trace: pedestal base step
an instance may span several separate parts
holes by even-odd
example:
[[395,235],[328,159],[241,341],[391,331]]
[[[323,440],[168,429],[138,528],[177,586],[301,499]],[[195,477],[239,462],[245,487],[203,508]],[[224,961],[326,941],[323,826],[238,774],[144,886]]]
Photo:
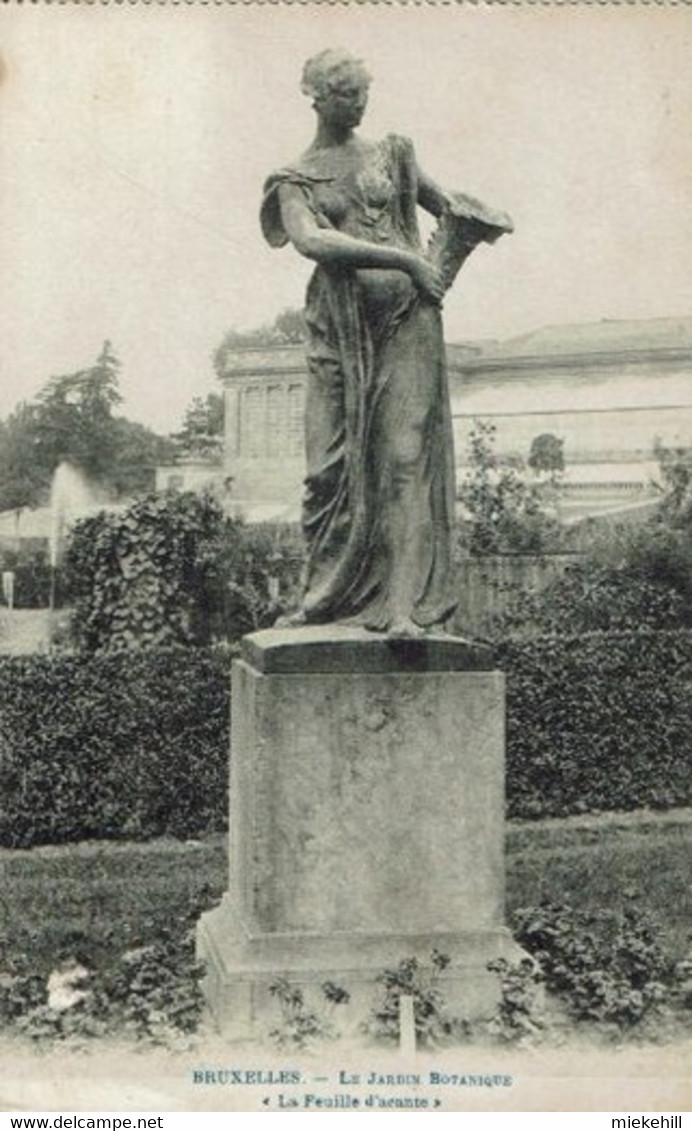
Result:
[[341,1034],[351,1037],[362,1031],[384,991],[378,979],[385,970],[395,970],[404,959],[414,958],[432,972],[431,956],[435,951],[448,957],[449,963],[437,982],[445,1015],[456,1020],[478,1021],[494,1015],[500,998],[499,978],[487,970],[488,961],[501,956],[512,962],[524,955],[505,928],[438,934],[397,934],[341,933],[328,936],[288,934],[249,937],[240,927],[227,896],[219,907],[201,917],[197,937],[198,957],[206,963],[205,995],[215,1025],[228,1040],[265,1042],[269,1034],[281,1025],[283,1017],[278,997],[269,990],[280,979],[303,994],[306,1008],[319,1012],[328,1008],[322,987],[326,982],[345,990],[349,997],[348,1004],[333,1012]]

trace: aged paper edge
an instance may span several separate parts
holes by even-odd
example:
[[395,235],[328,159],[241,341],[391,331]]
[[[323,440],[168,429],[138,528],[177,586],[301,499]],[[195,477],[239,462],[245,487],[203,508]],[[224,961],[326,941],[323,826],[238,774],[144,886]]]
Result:
[[153,7],[222,7],[231,6],[244,8],[251,7],[298,7],[333,6],[338,8],[351,7],[399,7],[414,8],[427,7],[436,8],[465,7],[478,8],[494,6],[547,8],[554,7],[561,8],[578,7],[671,8],[692,6],[692,0],[0,0],[3,5],[20,7],[59,6],[112,6],[125,8],[142,6]]
[[[292,8],[329,7],[448,8],[520,7],[543,8],[615,7],[659,9],[689,7],[692,0],[0,0],[5,7],[80,6],[104,6],[124,8],[155,7],[237,7],[283,7]],[[556,1078],[544,1082],[547,1102],[558,1100],[558,1106],[549,1110],[567,1110],[567,1106],[561,1106],[560,1101],[564,1102],[564,1080]],[[118,1084],[118,1069],[132,1067],[128,1057],[123,1064],[116,1055],[113,1059],[107,1082],[116,1089],[124,1083]],[[249,1104],[209,1108],[215,1110],[258,1112],[262,1109],[251,1102],[248,1096]],[[278,1059],[275,1053],[267,1057],[266,1050],[261,1050],[257,1059],[266,1067]],[[319,1064],[327,1068],[340,1054],[336,1052],[332,1055],[320,1056]],[[446,1112],[467,1112],[473,1109],[461,1103],[452,1105]],[[514,1113],[527,1109],[523,1105],[508,1109],[496,1108]],[[104,1088],[104,1104],[110,1099],[110,1088]],[[491,1104],[479,1106],[476,1110],[487,1111],[492,1109]],[[650,1061],[647,1066],[653,1077],[655,1065]],[[147,1056],[141,1056],[142,1066],[146,1070]],[[461,1049],[458,1054],[461,1061],[467,1050]],[[65,1062],[66,1068],[71,1058],[66,1050]],[[184,1057],[187,1067],[194,1056]],[[578,1109],[587,1112],[590,1108],[579,1105]],[[228,1049],[228,1060],[232,1060],[233,1052]],[[622,1080],[623,1092],[626,1092],[626,1081]],[[247,1055],[244,1051],[240,1056],[244,1061]],[[588,1077],[583,1080],[584,1086],[589,1083]],[[662,1081],[671,1079],[663,1074]],[[577,1099],[573,1089],[571,1098]],[[205,1111],[204,1106],[194,1110]],[[627,1106],[622,1110],[633,1110]],[[118,1110],[128,1110],[123,1106]]]

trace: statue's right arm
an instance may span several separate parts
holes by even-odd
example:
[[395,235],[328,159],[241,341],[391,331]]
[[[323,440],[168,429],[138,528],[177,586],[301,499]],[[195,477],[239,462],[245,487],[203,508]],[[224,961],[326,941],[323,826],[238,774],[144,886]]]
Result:
[[303,191],[299,185],[285,183],[278,188],[282,222],[288,238],[300,254],[319,263],[338,264],[355,268],[375,268],[400,270],[409,274],[417,286],[438,302],[442,296],[442,290],[438,286],[437,273],[423,257],[404,248],[372,243],[329,228],[320,227],[305,198]]

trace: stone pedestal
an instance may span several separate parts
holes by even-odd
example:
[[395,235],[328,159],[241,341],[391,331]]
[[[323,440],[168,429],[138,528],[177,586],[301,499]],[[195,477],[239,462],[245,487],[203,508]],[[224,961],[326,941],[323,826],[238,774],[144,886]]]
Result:
[[488,959],[516,950],[504,925],[503,809],[504,805],[504,685],[486,649],[452,637],[393,640],[357,629],[335,626],[260,632],[243,640],[243,656],[233,666],[229,890],[220,907],[201,917],[197,949],[207,964],[206,997],[218,1024],[229,1037],[260,1037],[279,1017],[267,987],[280,975],[306,992],[329,979],[350,991],[352,1019],[362,1021],[374,999],[376,974],[413,954],[425,961],[434,947],[452,958],[441,989],[451,1014],[471,1018],[494,1012],[498,981],[485,970]]

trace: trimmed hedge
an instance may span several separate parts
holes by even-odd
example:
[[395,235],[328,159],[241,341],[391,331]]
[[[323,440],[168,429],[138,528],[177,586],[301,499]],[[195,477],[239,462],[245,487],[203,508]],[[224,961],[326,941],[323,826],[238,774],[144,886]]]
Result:
[[692,631],[643,631],[593,634],[507,642],[496,649],[498,665],[507,671],[507,791],[509,816],[524,818],[560,816],[590,811],[665,808],[692,804]]
[[0,845],[21,846],[96,838],[146,838],[167,834],[185,837],[224,827],[227,806],[230,649],[178,649],[121,653],[93,658],[35,656],[0,660]]
[[[230,649],[141,650],[93,657],[29,657],[0,659],[0,845],[21,846],[96,838],[144,839],[165,834],[185,838],[227,826]],[[560,816],[591,811],[692,805],[692,631],[648,632],[641,631],[506,642],[497,649],[497,664],[507,672],[507,788],[509,816],[523,818]]]

